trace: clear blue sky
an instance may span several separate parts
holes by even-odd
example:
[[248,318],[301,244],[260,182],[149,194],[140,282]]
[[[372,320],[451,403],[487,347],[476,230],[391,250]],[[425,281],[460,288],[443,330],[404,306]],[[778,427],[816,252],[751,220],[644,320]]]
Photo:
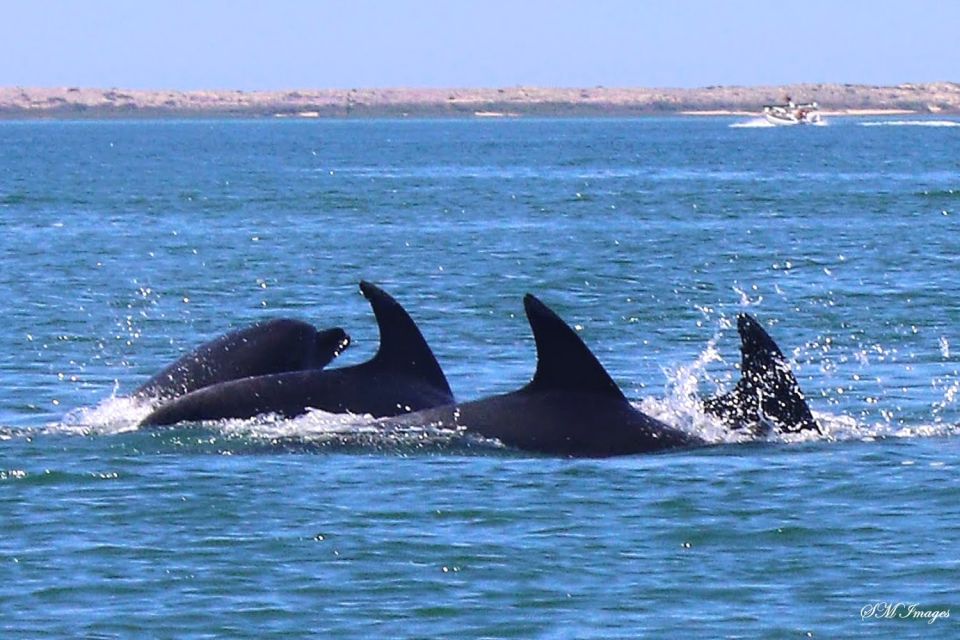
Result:
[[189,89],[207,88],[246,89],[387,87],[614,86],[680,87],[826,82],[890,84],[960,79],[960,0],[727,0],[376,0],[195,0],[0,0],[0,86],[66,86]]

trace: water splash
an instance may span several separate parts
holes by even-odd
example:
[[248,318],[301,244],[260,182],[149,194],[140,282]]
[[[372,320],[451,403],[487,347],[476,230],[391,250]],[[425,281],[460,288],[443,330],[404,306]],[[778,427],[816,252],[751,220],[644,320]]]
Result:
[[[740,306],[745,308],[746,307],[758,305],[763,301],[763,295],[759,293],[756,294],[756,297],[752,297],[746,290],[738,286],[733,286],[732,290],[737,293],[740,299]],[[752,288],[753,291],[757,291],[757,287],[755,284]]]
[[856,123],[860,126],[869,127],[880,127],[891,126],[896,127],[905,126],[928,127],[960,127],[960,121],[948,120],[895,120],[891,121],[874,121],[862,122]]
[[703,408],[703,398],[700,393],[701,386],[720,388],[730,382],[730,375],[721,380],[710,374],[710,364],[724,362],[716,346],[723,328],[730,329],[730,323],[723,317],[720,329],[708,342],[704,349],[692,362],[662,369],[666,379],[665,392],[662,397],[648,396],[634,404],[635,408],[667,424],[674,426],[714,444],[739,442],[751,439],[746,433],[731,431],[715,416],[706,413]]
[[728,126],[731,128],[773,128],[777,126],[763,118],[754,118],[744,122],[733,123]]
[[114,395],[91,407],[81,407],[66,414],[61,422],[48,426],[48,430],[85,435],[108,435],[136,431],[140,422],[156,408],[156,404],[142,398],[120,397]]
[[[721,316],[717,332],[692,362],[664,369],[666,380],[664,396],[648,396],[635,403],[636,408],[664,422],[698,436],[712,444],[732,444],[753,441],[754,437],[746,432],[730,430],[719,418],[703,412],[703,400],[707,397],[727,392],[736,381],[738,370],[734,363],[727,363],[716,349],[721,333],[732,326],[727,318]],[[895,411],[888,410],[880,411],[882,420],[872,421],[865,417],[834,413],[817,406],[817,395],[807,389],[807,397],[813,414],[823,432],[772,433],[765,437],[765,441],[791,444],[816,441],[836,442],[845,441],[869,441],[890,438],[939,437],[960,435],[960,425],[942,420],[941,415],[946,407],[954,405],[960,392],[960,381],[946,380],[941,383],[944,398],[933,407],[928,423],[906,424],[897,418]],[[821,355],[829,350],[830,345],[814,341],[793,350],[791,367],[798,370],[797,360],[805,359],[810,353]],[[720,363],[721,374],[712,373],[710,364]]]

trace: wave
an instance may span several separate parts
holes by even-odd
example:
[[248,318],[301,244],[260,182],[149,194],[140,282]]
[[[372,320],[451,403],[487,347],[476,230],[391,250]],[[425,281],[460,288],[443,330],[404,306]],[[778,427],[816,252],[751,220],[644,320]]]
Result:
[[900,126],[935,127],[960,127],[960,121],[948,120],[895,120],[893,121],[874,121],[862,122],[856,123],[860,126],[869,127]]

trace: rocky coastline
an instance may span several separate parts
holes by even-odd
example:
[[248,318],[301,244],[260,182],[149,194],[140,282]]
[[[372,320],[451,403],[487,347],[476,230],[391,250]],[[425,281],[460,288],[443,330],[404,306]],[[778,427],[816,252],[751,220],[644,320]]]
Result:
[[836,115],[873,113],[960,114],[960,83],[944,82],[887,86],[847,84],[804,84],[748,87],[715,86],[693,89],[624,88],[554,88],[516,87],[481,89],[335,89],[274,91],[208,90],[200,91],[100,89],[73,87],[56,88],[0,87],[0,119],[209,118],[301,117],[305,118],[442,117],[587,117],[686,114],[758,114],[764,104],[781,102],[787,94],[797,101],[817,101],[825,113]]

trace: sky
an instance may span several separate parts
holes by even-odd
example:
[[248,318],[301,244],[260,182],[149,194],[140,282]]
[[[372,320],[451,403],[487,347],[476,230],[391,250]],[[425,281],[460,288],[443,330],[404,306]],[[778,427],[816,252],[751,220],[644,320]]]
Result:
[[892,85],[907,82],[960,81],[960,0],[767,0],[262,0],[0,0],[0,86],[177,89],[279,90],[297,88],[450,87],[701,87],[713,85],[778,85],[802,82],[829,82]]

